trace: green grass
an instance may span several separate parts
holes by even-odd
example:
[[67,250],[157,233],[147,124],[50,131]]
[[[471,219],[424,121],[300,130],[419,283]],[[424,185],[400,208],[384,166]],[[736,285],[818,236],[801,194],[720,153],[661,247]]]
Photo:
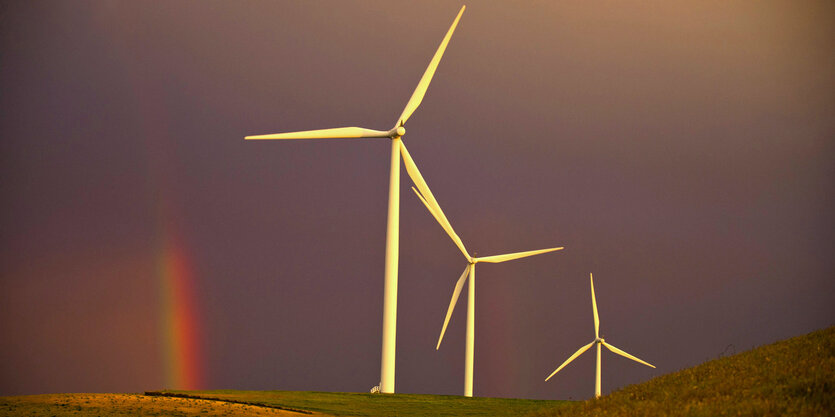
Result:
[[645,383],[629,386],[595,400],[567,404],[531,414],[540,417],[565,416],[694,416],[835,416],[835,326],[826,329],[768,345],[732,356],[710,361],[698,366],[655,378]]
[[208,399],[219,399],[296,410],[305,410],[340,416],[397,416],[401,417],[420,416],[517,416],[527,414],[544,408],[555,409],[569,402],[562,401],[533,400],[452,396],[412,394],[375,394],[291,391],[252,391],[216,390],[214,391],[166,391],[154,392],[166,395],[178,395]]

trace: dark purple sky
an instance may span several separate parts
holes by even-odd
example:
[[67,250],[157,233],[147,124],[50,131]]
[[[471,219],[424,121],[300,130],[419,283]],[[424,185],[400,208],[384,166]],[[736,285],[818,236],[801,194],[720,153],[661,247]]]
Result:
[[[27,2],[0,5],[0,267],[0,395],[84,391],[140,391],[164,386],[158,253],[163,235],[177,233],[193,265],[207,388],[366,391],[379,380],[389,141],[383,140],[244,142],[244,135],[344,126],[390,129],[462,3],[249,1],[109,2]],[[469,4],[421,106],[408,122],[405,142],[468,250],[485,255],[564,245],[565,251],[477,269],[475,395],[536,398],[588,398],[593,392],[593,355],[586,354],[545,384],[543,378],[594,335],[587,274],[594,272],[603,336],[613,344],[659,367],[653,370],[604,351],[603,392],[742,350],[831,325],[835,314],[835,10],[832,1],[478,2]],[[434,349],[454,282],[465,266],[464,258],[411,192],[403,170],[396,391],[460,395],[463,390],[464,297],[455,312],[440,351]]]

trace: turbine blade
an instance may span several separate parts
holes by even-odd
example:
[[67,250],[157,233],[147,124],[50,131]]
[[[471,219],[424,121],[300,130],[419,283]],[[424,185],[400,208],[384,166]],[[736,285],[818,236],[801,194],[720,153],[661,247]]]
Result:
[[590,272],[591,292],[592,299],[593,305],[593,311],[595,330],[595,337],[599,339],[599,319],[597,307],[596,303],[596,299],[593,284],[593,277]]
[[[451,237],[455,234],[453,230],[450,233],[451,227],[450,225],[449,230],[444,226],[445,219],[442,219],[439,214],[430,204],[417,189],[413,185],[412,189],[416,195],[424,205],[430,213],[442,227]],[[463,254],[468,257],[465,248],[459,247]]]
[[590,348],[594,345],[595,341],[592,342],[584,346],[579,349],[572,355],[561,365],[546,378],[545,381],[549,379],[577,357]]
[[655,366],[648,363],[634,356],[629,354],[622,350],[616,347],[605,342],[602,342],[603,345],[612,352],[633,360],[653,368],[657,368]]
[[438,216],[437,212],[432,208],[426,200],[414,186],[412,187],[411,187],[414,192],[427,209],[438,222],[441,223],[441,221]]
[[468,264],[464,271],[464,272],[456,283],[452,296],[448,309],[441,332],[436,346],[436,350],[438,350],[441,343],[449,322],[451,315],[459,297],[464,284],[468,277],[471,264]]
[[244,138],[247,140],[275,140],[298,139],[314,139],[337,138],[385,138],[390,137],[389,132],[362,128],[358,127],[345,127],[341,128],[337,128],[303,131],[263,135],[247,136]]
[[398,120],[397,127],[401,126],[405,123],[420,104],[432,79],[443,54],[464,10],[467,7],[463,5],[458,14],[429,64],[401,115]]
[[498,263],[521,258],[564,249],[563,247],[557,247],[553,248],[550,248],[530,251],[499,255],[477,258],[473,259],[479,262]]
[[419,191],[420,196],[423,196],[422,200],[434,217],[464,255],[468,261],[471,259],[463,243],[454,230],[438,204],[405,146],[401,139],[400,144],[401,153],[407,172]]

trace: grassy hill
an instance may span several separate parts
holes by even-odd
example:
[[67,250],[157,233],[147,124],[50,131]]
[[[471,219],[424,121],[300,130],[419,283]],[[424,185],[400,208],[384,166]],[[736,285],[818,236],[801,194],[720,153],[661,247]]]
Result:
[[645,383],[629,386],[595,400],[574,403],[530,415],[538,417],[567,416],[774,416],[835,416],[835,326],[826,329],[775,343],[735,355],[711,361],[698,366],[655,378]]
[[547,408],[554,409],[569,403],[565,401],[531,400],[496,398],[414,394],[383,394],[288,391],[251,391],[217,390],[215,391],[165,391],[148,393],[155,395],[170,395],[190,398],[215,399],[280,408],[287,410],[302,410],[338,416],[398,416],[403,417],[436,416],[519,416]]
[[579,402],[404,394],[385,395],[348,393],[273,391],[164,391],[141,394],[60,394],[12,397],[0,397],[0,415],[55,416],[140,415],[181,416],[219,416],[223,415],[276,416],[332,415],[337,416],[510,416],[527,415],[533,417],[579,416],[835,416],[835,326],[806,335],[786,340],[653,379],[648,382],[623,388],[599,399]]
[[296,417],[359,416],[520,416],[542,408],[554,409],[567,401],[555,401],[428,395],[404,394],[381,395],[376,394],[284,391],[246,391],[220,390],[216,391],[167,391],[142,394],[57,394],[5,397],[0,397],[0,416],[63,417],[155,415],[155,416],[204,417],[233,415],[242,416],[292,416]]

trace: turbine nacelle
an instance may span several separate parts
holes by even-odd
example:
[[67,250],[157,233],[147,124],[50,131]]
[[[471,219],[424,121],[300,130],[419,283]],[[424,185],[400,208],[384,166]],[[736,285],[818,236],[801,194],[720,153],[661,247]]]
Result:
[[394,128],[393,128],[387,132],[388,136],[393,139],[398,137],[402,137],[406,133],[406,129],[401,125]]

